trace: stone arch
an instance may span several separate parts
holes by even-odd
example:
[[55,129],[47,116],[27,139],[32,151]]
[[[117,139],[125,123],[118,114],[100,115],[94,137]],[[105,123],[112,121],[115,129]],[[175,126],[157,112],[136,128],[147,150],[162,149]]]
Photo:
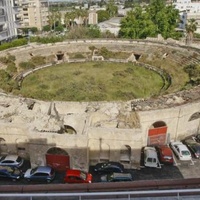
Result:
[[0,154],[2,155],[6,154],[4,155],[8,154],[8,148],[6,142],[7,141],[3,138],[0,138]]
[[131,147],[128,145],[123,145],[120,150],[120,162],[126,164],[130,164],[131,158]]
[[147,145],[163,145],[167,143],[168,136],[167,135],[167,126],[165,122],[163,121],[157,121],[155,122],[151,125],[149,130],[148,131],[148,136]]
[[57,171],[65,171],[65,170],[70,168],[70,157],[68,153],[68,151],[67,153],[64,149],[57,147],[53,147],[49,149],[48,148],[46,155],[46,163]]
[[192,121],[198,119],[200,119],[200,112],[195,112],[197,113],[192,114],[189,119],[188,121]]
[[64,53],[62,51],[58,51],[56,54],[57,60],[60,61],[64,59]]
[[76,130],[71,126],[67,125],[64,125],[64,127],[65,133],[72,134],[77,134]]

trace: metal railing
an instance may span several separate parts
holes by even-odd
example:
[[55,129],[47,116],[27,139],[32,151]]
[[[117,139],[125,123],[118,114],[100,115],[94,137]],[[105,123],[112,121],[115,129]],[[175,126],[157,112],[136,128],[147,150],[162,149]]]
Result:
[[163,197],[169,197],[170,200],[172,197],[178,199],[176,200],[182,199],[187,196],[193,196],[194,199],[199,199],[200,197],[200,188],[196,189],[185,189],[165,190],[158,190],[138,191],[132,191],[112,192],[100,192],[80,193],[0,193],[0,197],[12,199],[19,199],[20,197],[24,199],[24,198],[32,200],[33,198],[36,199],[42,197],[43,200],[45,199],[45,196],[48,200],[51,196],[51,199],[59,199],[62,197],[67,197],[64,199],[75,199],[79,200],[86,199],[99,199],[103,200],[110,199],[118,199],[129,200],[143,198],[143,200],[146,196],[149,200],[149,197],[156,197],[158,200],[159,196],[162,200]]

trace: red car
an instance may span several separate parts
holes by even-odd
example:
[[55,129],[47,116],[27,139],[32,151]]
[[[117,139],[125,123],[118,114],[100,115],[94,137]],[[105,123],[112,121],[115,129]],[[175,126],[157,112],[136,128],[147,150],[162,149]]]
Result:
[[92,181],[92,174],[84,172],[84,171],[72,169],[68,169],[66,172],[64,179],[64,182],[67,183],[91,183]]
[[156,146],[156,151],[157,149],[159,159],[161,163],[169,164],[173,164],[174,163],[173,154],[172,150],[171,149],[168,145],[159,145],[161,146]]

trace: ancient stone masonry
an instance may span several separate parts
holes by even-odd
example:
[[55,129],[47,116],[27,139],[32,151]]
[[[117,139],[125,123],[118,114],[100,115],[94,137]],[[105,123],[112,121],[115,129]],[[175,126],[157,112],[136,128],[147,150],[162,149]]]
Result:
[[[46,164],[46,154],[50,148],[58,148],[63,150],[70,158],[70,168],[74,167],[82,169],[88,170],[90,164],[94,164],[100,161],[106,160],[119,161],[128,167],[135,167],[139,165],[141,153],[141,147],[145,146],[150,140],[150,133],[152,129],[161,127],[165,132],[166,140],[178,140],[191,134],[197,134],[200,130],[200,85],[188,90],[183,90],[178,92],[160,96],[155,98],[141,99],[137,99],[125,102],[60,102],[56,101],[48,102],[14,96],[10,94],[0,93],[0,142],[5,146],[0,146],[1,153],[7,154],[13,152],[21,155],[28,155],[31,161],[32,166],[36,166],[40,164]],[[150,58],[156,56],[162,60],[173,59],[180,64],[182,56],[186,59],[195,58],[195,62],[200,63],[199,54],[194,54],[194,49],[188,49],[182,44],[174,43],[170,40],[170,44],[161,38],[152,42],[150,37],[148,40],[141,41],[121,40],[114,41],[104,40],[96,40],[72,41],[51,45],[39,45],[33,44],[29,46],[9,50],[10,54],[16,56],[18,63],[30,59],[30,51],[33,55],[52,56],[55,58],[56,53],[62,51],[62,55],[60,59],[70,63],[67,55],[71,52],[87,52],[91,53],[89,47],[95,45],[98,49],[105,45],[110,51],[115,50],[126,51],[130,54],[129,61],[134,62],[138,62],[136,56],[142,55],[140,58],[145,55]],[[0,56],[4,56],[8,53],[8,49],[7,51],[0,52]],[[23,145],[23,154],[19,150],[20,145]],[[53,64],[42,66],[47,68]],[[21,74],[22,78],[27,74]],[[124,158],[128,159],[124,163]],[[124,155],[128,151],[129,153]]]
[[176,93],[174,93],[167,95],[161,96],[154,99],[155,98],[145,99],[140,99],[134,100],[131,102],[132,106],[132,109],[136,111],[143,110],[150,110],[159,109],[168,108],[176,106],[181,105],[192,102],[195,102],[200,100],[200,86],[197,86],[189,90],[180,91]]

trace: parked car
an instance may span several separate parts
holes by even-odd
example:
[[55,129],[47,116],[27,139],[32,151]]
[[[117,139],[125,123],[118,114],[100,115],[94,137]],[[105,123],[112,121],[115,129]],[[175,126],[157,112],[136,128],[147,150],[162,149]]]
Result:
[[172,164],[174,163],[173,154],[172,150],[171,149],[168,145],[158,145],[160,146],[155,146],[156,150],[158,154],[158,157],[161,163],[168,164]]
[[143,152],[144,150],[143,154],[144,152],[144,166],[146,167],[161,168],[161,165],[158,158],[157,152],[155,148],[156,147],[152,147],[146,146],[145,148],[144,146]]
[[107,173],[111,173],[115,172],[120,173],[124,172],[124,167],[121,163],[117,162],[113,162],[112,161],[108,162],[98,163],[94,166],[94,171],[100,174],[105,173],[105,174]]
[[21,171],[17,168],[13,167],[1,166],[0,169],[0,179],[8,180],[10,179],[14,181],[19,180],[22,176],[22,175]]
[[198,159],[200,158],[200,143],[197,143],[193,138],[190,138],[186,139],[182,141],[184,145],[185,144],[186,145],[194,157]]
[[85,172],[81,170],[70,169],[69,168],[66,172],[64,179],[64,182],[67,183],[91,183],[92,181],[92,174],[88,173]]
[[189,150],[186,145],[185,146],[182,142],[178,141],[176,142],[172,142],[171,141],[170,146],[178,158],[179,160],[186,161],[191,160],[192,156],[191,158],[191,154]]
[[7,155],[3,156],[0,156],[0,166],[7,166],[16,167],[18,168],[22,166],[24,162],[24,159],[17,155]]
[[25,172],[24,177],[27,181],[38,181],[42,182],[44,181],[49,183],[50,182],[55,178],[55,173],[54,169],[48,166],[38,166],[40,167],[32,168],[29,169]]
[[101,182],[120,182],[133,181],[132,175],[129,173],[113,173],[109,174],[106,174],[101,176]]

